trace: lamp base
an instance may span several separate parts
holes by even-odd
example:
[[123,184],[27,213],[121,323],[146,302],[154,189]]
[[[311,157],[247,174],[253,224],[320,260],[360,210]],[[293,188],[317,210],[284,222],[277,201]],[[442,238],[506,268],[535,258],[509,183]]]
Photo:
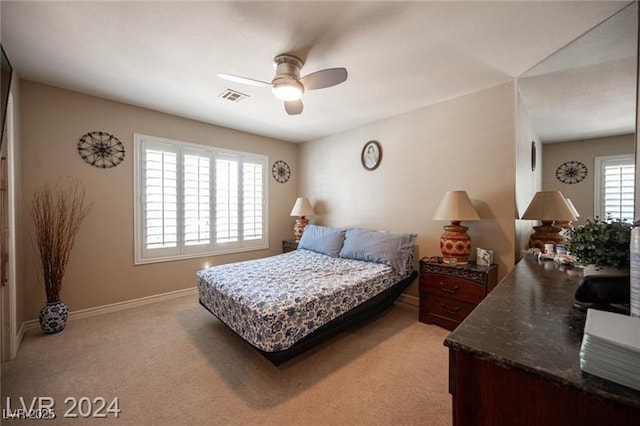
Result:
[[552,221],[542,221],[542,225],[537,226],[533,226],[534,232],[530,237],[530,241],[529,243],[530,247],[540,249],[544,254],[545,250],[545,244],[554,244],[554,252],[556,245],[564,243],[564,238],[560,234],[561,228],[554,225]]
[[471,240],[467,233],[468,227],[460,225],[460,221],[452,221],[450,225],[444,226],[445,231],[440,238],[440,247],[443,257],[443,262],[449,264],[460,265],[464,265],[468,264],[468,259],[471,252]]
[[553,224],[555,226],[564,229],[569,229],[573,228],[572,222],[570,221],[559,221],[555,220]]
[[293,229],[294,231],[294,235],[296,242],[300,241],[304,231],[304,228],[308,225],[309,221],[309,220],[304,217],[306,216],[298,216],[298,217],[295,224]]

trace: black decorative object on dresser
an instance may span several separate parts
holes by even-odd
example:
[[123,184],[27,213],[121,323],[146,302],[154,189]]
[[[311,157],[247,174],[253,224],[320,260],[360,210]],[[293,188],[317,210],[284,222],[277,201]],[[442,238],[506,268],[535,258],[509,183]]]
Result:
[[294,239],[290,239],[292,240],[283,240],[282,243],[282,253],[286,253],[292,251],[297,250],[298,244],[299,242]]
[[119,139],[113,135],[102,131],[94,131],[86,134],[81,137],[78,142],[77,149],[80,156],[89,164],[95,167],[102,168],[111,168],[116,166],[122,162],[125,157],[125,148]]
[[497,284],[497,265],[485,266],[479,266],[473,262],[460,266],[441,263],[441,258],[422,258],[420,262],[420,272],[419,291],[420,299],[419,318],[421,322],[438,325],[449,330],[453,330],[458,326]]

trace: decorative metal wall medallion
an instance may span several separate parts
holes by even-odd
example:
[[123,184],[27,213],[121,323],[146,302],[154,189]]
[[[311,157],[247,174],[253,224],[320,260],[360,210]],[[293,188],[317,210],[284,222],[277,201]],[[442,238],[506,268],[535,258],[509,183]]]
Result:
[[286,162],[282,160],[279,160],[273,163],[272,170],[272,174],[275,180],[280,183],[286,183],[290,179],[291,173],[290,168]]
[[80,155],[87,163],[95,167],[102,168],[111,168],[116,166],[122,162],[125,157],[125,148],[118,138],[108,133],[99,131],[94,131],[86,134],[81,137],[78,142],[77,148]]
[[585,164],[578,161],[569,161],[560,165],[556,170],[556,178],[561,182],[568,184],[574,184],[580,182],[585,179],[588,174],[588,170]]

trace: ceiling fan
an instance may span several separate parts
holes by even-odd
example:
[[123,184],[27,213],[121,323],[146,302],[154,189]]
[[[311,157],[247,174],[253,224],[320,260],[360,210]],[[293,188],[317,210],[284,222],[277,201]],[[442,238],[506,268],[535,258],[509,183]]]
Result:
[[232,81],[244,84],[248,84],[261,87],[271,87],[274,94],[277,98],[283,101],[287,114],[292,115],[299,115],[303,110],[303,104],[301,98],[305,90],[312,90],[326,88],[334,86],[343,82],[347,79],[347,70],[344,68],[333,68],[321,70],[300,78],[300,70],[304,64],[302,60],[295,56],[287,54],[282,54],[275,57],[273,62],[276,73],[271,82],[267,82],[234,75],[222,73],[217,74],[220,77]]

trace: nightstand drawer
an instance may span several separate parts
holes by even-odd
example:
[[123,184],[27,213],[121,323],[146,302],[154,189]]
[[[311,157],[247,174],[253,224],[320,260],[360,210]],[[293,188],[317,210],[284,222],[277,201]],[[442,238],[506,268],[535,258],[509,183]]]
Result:
[[424,310],[428,313],[460,322],[470,314],[476,306],[475,304],[469,303],[446,297],[442,297],[429,294],[423,294],[420,300],[421,304],[420,308]]
[[480,284],[457,277],[437,274],[422,274],[420,281],[420,290],[430,293],[437,296],[453,298],[474,304],[476,304],[484,299],[486,292],[486,287]]

